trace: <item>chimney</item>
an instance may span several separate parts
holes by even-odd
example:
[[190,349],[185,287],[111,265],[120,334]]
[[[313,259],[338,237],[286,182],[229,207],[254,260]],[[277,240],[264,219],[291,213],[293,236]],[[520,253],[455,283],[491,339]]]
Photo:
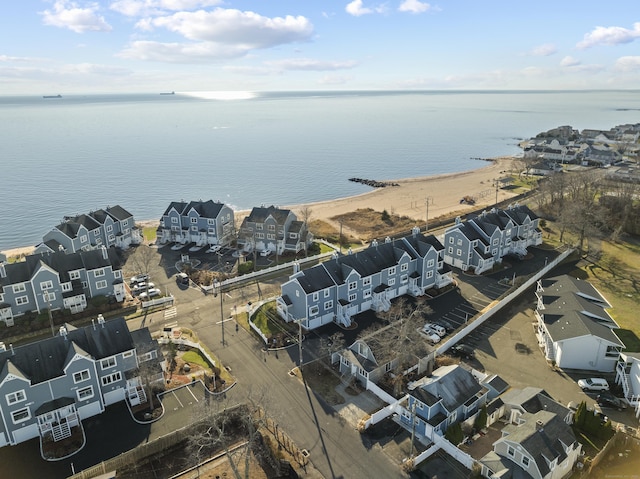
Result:
[[391,241],[391,239],[388,235],[385,239],[385,243],[390,243]]
[[376,239],[375,239],[371,242],[371,246],[376,247],[378,246],[378,243]]
[[544,424],[541,420],[537,420],[536,423],[536,429],[538,432],[542,432],[544,429]]
[[0,262],[0,278],[6,278],[6,272],[4,264],[4,262]]
[[300,268],[299,269],[299,264],[298,262],[294,262],[293,265],[293,274],[294,274],[298,273]]
[[96,330],[95,320],[93,318],[91,321],[92,323],[93,329]]
[[353,253],[352,249],[353,248],[349,247],[347,253],[348,255],[352,255]]
[[59,332],[60,336],[64,337],[66,341],[67,337],[67,332],[68,332],[66,327],[65,326],[61,326],[59,329]]
[[418,235],[416,234],[419,234],[420,230],[420,228],[416,226],[412,230],[412,234],[414,237]]
[[9,344],[12,355],[15,355],[15,350],[14,352],[13,344],[11,343]]
[[5,342],[0,342],[0,351],[6,351],[6,347],[4,343]]
[[105,321],[103,315],[101,314],[99,314],[97,318],[99,324],[104,328]]
[[108,253],[107,248],[103,245],[101,248],[102,252],[102,256],[104,260],[108,260]]

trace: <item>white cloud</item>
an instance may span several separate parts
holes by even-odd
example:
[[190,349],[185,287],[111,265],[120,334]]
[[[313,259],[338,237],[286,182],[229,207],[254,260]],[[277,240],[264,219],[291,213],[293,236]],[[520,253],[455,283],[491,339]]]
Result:
[[19,57],[4,55],[0,55],[0,62],[27,62],[31,60],[30,58],[26,57]]
[[161,15],[167,12],[174,11],[193,10],[199,8],[207,7],[221,4],[223,0],[117,0],[111,4],[109,8],[126,16],[132,17],[150,15]]
[[272,68],[267,67],[247,66],[241,66],[227,65],[222,67],[223,70],[233,73],[246,75],[253,76],[263,76],[276,74],[281,72],[277,72]]
[[430,4],[425,2],[422,2],[418,0],[404,0],[398,8],[399,11],[404,12],[408,12],[414,14],[424,13],[432,8]]
[[342,85],[352,80],[352,77],[346,76],[324,75],[318,82],[319,84],[324,85]]
[[196,63],[226,59],[236,58],[244,56],[248,50],[242,46],[222,44],[213,42],[185,43],[164,43],[152,41],[136,41],[131,43],[128,48],[116,55],[123,58],[170,63]]
[[82,33],[91,31],[98,32],[104,32],[111,31],[112,27],[107,23],[103,16],[97,14],[101,6],[97,3],[87,3],[83,8],[79,7],[77,3],[66,0],[57,0],[54,4],[53,9],[40,12],[43,18],[43,24],[63,28],[67,28],[77,33]]
[[362,0],[354,0],[348,4],[347,4],[345,8],[346,12],[354,16],[361,16],[367,14],[373,13],[374,10],[370,8],[364,7]]
[[640,71],[640,56],[625,56],[620,58],[615,62],[614,69],[617,71],[627,72],[631,72]]
[[561,60],[560,65],[563,67],[573,67],[579,65],[580,65],[580,61],[570,56],[566,56]]
[[313,33],[313,26],[308,19],[302,16],[271,17],[265,17],[253,12],[218,8],[212,11],[179,12],[172,15],[143,20],[137,24],[141,29],[163,28],[182,35],[189,40],[221,43],[227,45],[231,45],[246,51],[258,48],[265,48],[293,42],[308,41]]
[[335,70],[350,69],[356,66],[357,62],[353,61],[337,62],[314,60],[312,59],[302,58],[300,59],[286,59],[277,61],[267,62],[267,64],[283,70],[296,70],[319,71],[328,71]]
[[584,39],[576,45],[578,49],[584,49],[600,45],[617,45],[631,42],[640,37],[640,22],[638,22],[633,24],[633,31],[622,27],[604,27],[598,26],[592,31],[584,35]]
[[534,47],[531,51],[531,55],[536,56],[549,56],[554,54],[558,51],[554,44],[544,44]]

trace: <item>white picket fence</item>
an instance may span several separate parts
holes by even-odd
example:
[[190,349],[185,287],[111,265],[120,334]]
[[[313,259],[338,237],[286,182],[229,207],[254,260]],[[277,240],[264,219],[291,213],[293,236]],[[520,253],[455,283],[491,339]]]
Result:
[[153,307],[166,304],[173,304],[174,300],[174,296],[170,294],[170,295],[157,298],[148,300],[149,301],[142,301],[141,304],[142,308],[146,308]]

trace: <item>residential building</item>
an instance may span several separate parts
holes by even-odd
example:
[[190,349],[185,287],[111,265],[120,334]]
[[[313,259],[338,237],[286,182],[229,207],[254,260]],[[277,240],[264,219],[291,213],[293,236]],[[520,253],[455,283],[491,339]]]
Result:
[[427,438],[433,438],[434,433],[442,437],[445,433],[447,428],[455,423],[470,420],[475,417],[480,410],[487,402],[489,389],[479,382],[472,373],[459,365],[454,364],[438,368],[429,376],[424,377],[408,385],[409,392],[406,403],[400,417],[401,422],[408,428],[414,428],[417,435]]
[[88,299],[98,296],[112,296],[116,302],[123,301],[126,294],[118,251],[113,248],[103,248],[67,254],[62,251],[29,255],[23,261],[12,263],[0,263],[0,319],[8,326],[12,326],[15,318],[29,312],[40,313],[47,310],[69,309],[73,314],[86,309]]
[[478,274],[488,271],[495,265],[501,263],[504,257],[510,254],[520,256],[527,255],[527,247],[542,244],[542,233],[538,227],[539,219],[529,208],[523,205],[513,205],[503,210],[494,208],[464,222],[457,218],[455,225],[446,230],[444,236],[444,262],[465,271],[471,270]]
[[535,294],[537,299],[535,314],[537,319],[536,332],[539,344],[549,362],[554,362],[559,368],[587,370],[602,372],[611,372],[615,369],[620,353],[625,346],[614,331],[618,326],[606,310],[611,307],[605,298],[589,283],[567,275],[538,280]]
[[625,400],[634,408],[636,418],[640,418],[640,353],[635,353],[621,352],[616,368],[616,377],[615,381],[622,389]]
[[259,252],[268,251],[280,254],[287,252],[296,253],[306,248],[311,244],[313,237],[309,231],[306,223],[298,220],[296,215],[291,210],[278,208],[272,205],[268,207],[254,207],[249,215],[243,219],[238,237],[238,248],[248,252]]
[[162,244],[173,242],[184,244],[193,243],[197,246],[212,246],[216,245],[225,246],[232,242],[234,234],[234,212],[230,207],[222,203],[210,201],[171,202],[163,214],[157,232],[158,241]]
[[581,445],[577,440],[570,425],[573,418],[572,412],[549,397],[543,389],[528,387],[522,390],[516,389],[509,390],[501,397],[505,405],[509,424],[502,429],[502,437],[493,444],[493,450],[484,456],[480,461],[483,476],[491,479],[501,477],[530,477],[536,479],[560,479],[569,475],[581,452]]
[[121,206],[117,205],[92,212],[64,218],[63,222],[58,225],[44,235],[42,243],[36,246],[35,253],[64,251],[68,253],[74,253],[80,251],[86,251],[104,246],[126,249],[133,244],[139,244],[142,240],[140,233],[135,224],[133,216]]
[[[58,335],[18,347],[0,345],[0,446],[13,445],[38,437],[58,441],[70,436],[76,427],[81,428],[81,420],[102,413],[108,405],[127,399],[141,400],[139,371],[144,361],[158,362],[160,357],[156,342],[152,340],[148,330],[130,333],[123,318],[106,321],[100,316],[92,325],[79,329],[69,325],[61,327]],[[138,347],[145,351],[144,355],[137,355]],[[153,377],[154,381],[162,377]]]
[[378,312],[389,310],[391,299],[407,294],[415,296],[423,295],[427,290],[443,288],[453,282],[452,272],[442,261],[442,246],[435,237],[424,237],[416,228],[411,236],[393,241],[389,238],[380,244],[374,240],[368,248],[358,252],[335,256],[330,260],[305,270],[296,272],[281,287],[281,295],[277,300],[277,308],[280,315],[286,322],[300,322],[301,326],[308,330],[314,329],[334,321],[346,327],[351,326],[353,315],[370,310]]

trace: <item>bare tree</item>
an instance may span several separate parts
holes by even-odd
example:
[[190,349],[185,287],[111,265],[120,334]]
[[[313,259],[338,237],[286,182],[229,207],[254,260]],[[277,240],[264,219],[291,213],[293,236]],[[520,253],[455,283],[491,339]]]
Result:
[[[301,221],[303,221],[304,225],[303,228],[308,232],[310,227],[310,223],[313,212],[312,208],[307,205],[305,205],[300,208],[299,212]],[[308,254],[308,245],[305,237],[304,246],[305,252],[305,256],[309,255]]]

